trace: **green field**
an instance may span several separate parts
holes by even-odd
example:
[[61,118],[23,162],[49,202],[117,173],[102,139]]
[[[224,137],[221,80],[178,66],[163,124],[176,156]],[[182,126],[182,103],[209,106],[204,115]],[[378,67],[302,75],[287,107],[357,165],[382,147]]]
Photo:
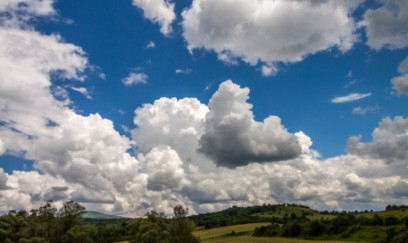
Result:
[[233,231],[237,234],[248,233],[252,233],[255,228],[258,227],[269,225],[271,223],[254,223],[250,224],[246,224],[230,226],[216,228],[205,230],[201,230],[193,232],[194,235],[199,238],[203,241],[223,236],[229,234]]
[[[270,223],[255,223],[251,224],[248,224],[229,226],[197,231],[193,232],[194,235],[200,238],[201,242],[206,243],[214,243],[218,242],[229,243],[309,243],[313,242],[326,243],[340,243],[351,242],[349,241],[313,241],[309,240],[295,239],[275,237],[255,237],[251,236],[254,229],[261,226],[267,225]],[[230,234],[234,231],[235,235]]]

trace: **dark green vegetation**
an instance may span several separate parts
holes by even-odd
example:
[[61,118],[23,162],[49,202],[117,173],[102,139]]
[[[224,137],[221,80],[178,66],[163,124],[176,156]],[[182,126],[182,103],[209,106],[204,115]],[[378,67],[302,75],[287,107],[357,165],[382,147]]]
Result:
[[168,218],[162,213],[151,211],[142,218],[130,219],[88,211],[82,206],[72,201],[68,201],[59,209],[55,208],[51,202],[47,202],[38,209],[33,210],[29,213],[25,211],[11,211],[7,214],[0,216],[0,242],[39,243],[47,242],[52,243],[56,242],[69,243],[107,242],[176,243],[196,243],[200,239],[204,242],[310,242],[317,241],[324,242],[345,241],[349,242],[408,243],[408,206],[387,206],[386,210],[379,212],[340,212],[316,211],[306,206],[291,204],[267,205],[247,207],[234,207],[218,212],[198,215],[187,217],[188,209],[181,206],[174,207],[174,218]]
[[148,213],[144,218],[133,219],[119,218],[92,212],[85,212],[85,208],[76,202],[68,201],[62,207],[58,209],[53,206],[52,202],[47,202],[38,209],[32,210],[29,213],[25,211],[11,211],[7,214],[0,216],[0,242],[11,243],[84,243],[101,242],[101,243],[121,241],[147,243],[194,243],[199,242],[192,234],[194,226],[187,218],[188,209],[178,206],[174,208],[174,218],[170,219],[166,218],[164,214],[153,211]]
[[249,207],[233,207],[219,212],[199,215],[190,218],[196,223],[198,228],[204,228],[208,229],[217,227],[242,223],[269,222],[270,224],[255,228],[252,236],[265,237],[285,237],[321,240],[345,240],[367,242],[395,242],[401,243],[408,242],[408,206],[387,206],[386,211],[376,212],[337,212],[319,211],[313,210],[308,207],[300,205],[280,204],[282,205],[268,205]]

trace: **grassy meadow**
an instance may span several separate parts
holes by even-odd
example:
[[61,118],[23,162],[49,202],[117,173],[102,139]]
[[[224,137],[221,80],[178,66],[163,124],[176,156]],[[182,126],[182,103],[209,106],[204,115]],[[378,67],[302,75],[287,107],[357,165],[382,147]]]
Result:
[[205,230],[201,230],[193,232],[194,235],[200,238],[201,242],[206,243],[256,243],[309,243],[313,242],[328,243],[339,243],[352,242],[350,241],[327,241],[321,240],[317,241],[309,240],[298,239],[277,237],[253,237],[252,234],[253,230],[257,227],[268,225],[270,223],[253,223],[251,224],[236,225],[216,228]]

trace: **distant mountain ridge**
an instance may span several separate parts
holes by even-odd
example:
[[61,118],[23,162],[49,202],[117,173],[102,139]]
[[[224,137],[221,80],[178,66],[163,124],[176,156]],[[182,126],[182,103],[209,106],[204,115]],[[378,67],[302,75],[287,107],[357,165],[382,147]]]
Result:
[[115,215],[113,215],[105,214],[100,212],[94,211],[85,211],[79,216],[83,219],[122,219],[123,217]]

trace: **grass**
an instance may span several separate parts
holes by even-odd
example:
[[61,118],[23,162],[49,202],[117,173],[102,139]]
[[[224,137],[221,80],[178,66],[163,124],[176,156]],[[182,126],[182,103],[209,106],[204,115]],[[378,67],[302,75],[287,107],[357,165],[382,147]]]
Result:
[[199,238],[203,241],[209,239],[220,237],[229,234],[233,231],[237,234],[248,233],[252,233],[255,228],[258,227],[269,225],[271,223],[253,223],[251,224],[246,224],[229,226],[221,227],[205,230],[201,230],[193,232],[194,235]]
[[[352,241],[335,241],[315,240],[317,241],[309,240],[298,239],[275,237],[253,237],[252,234],[253,230],[257,227],[268,225],[270,223],[255,223],[251,224],[246,224],[230,226],[215,228],[206,230],[202,230],[193,232],[194,235],[200,238],[201,242],[206,243],[313,243],[346,243]],[[231,235],[232,231],[234,231],[236,235]]]

